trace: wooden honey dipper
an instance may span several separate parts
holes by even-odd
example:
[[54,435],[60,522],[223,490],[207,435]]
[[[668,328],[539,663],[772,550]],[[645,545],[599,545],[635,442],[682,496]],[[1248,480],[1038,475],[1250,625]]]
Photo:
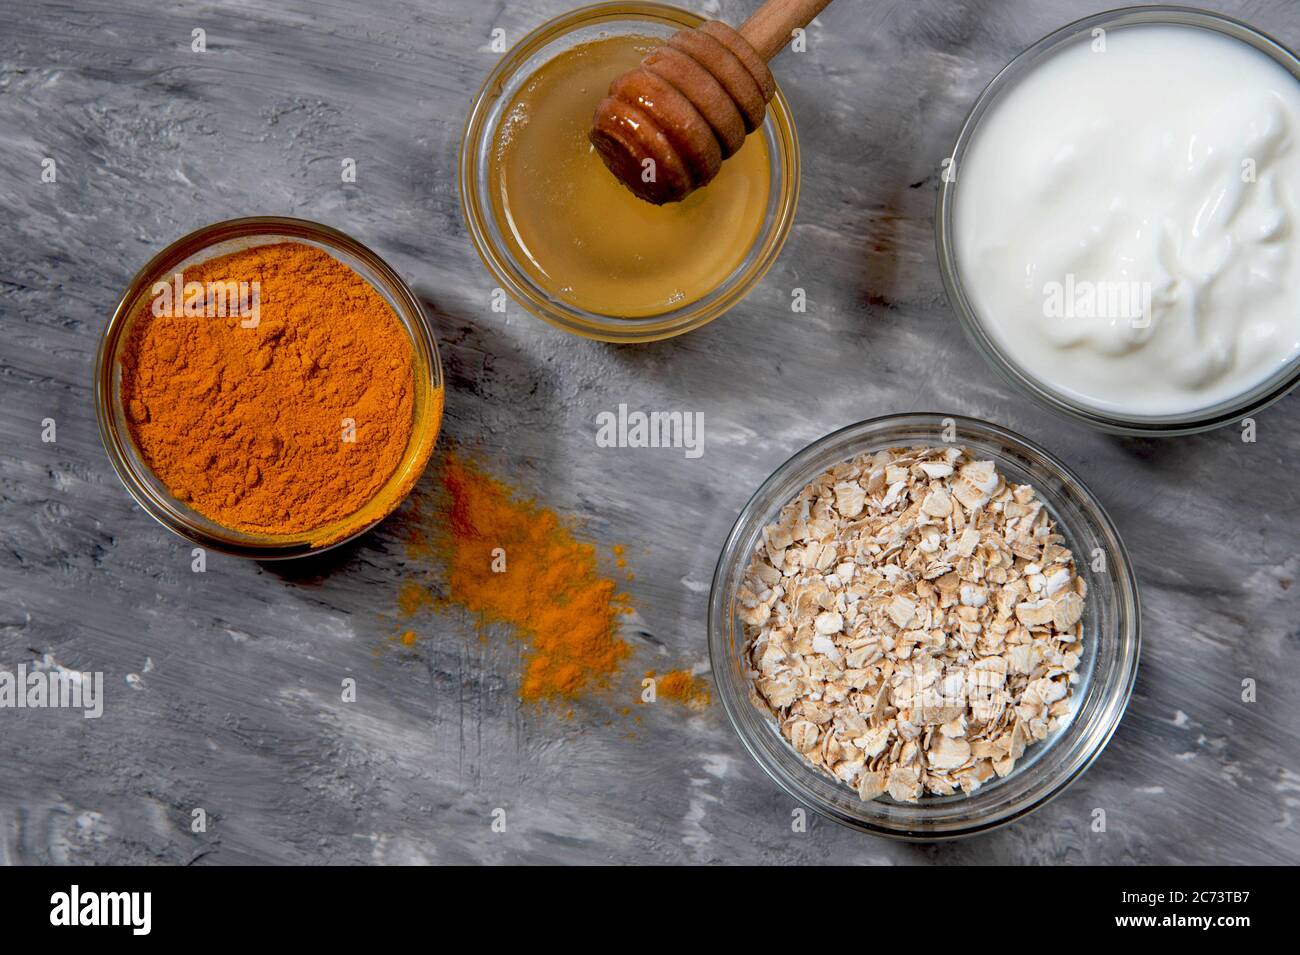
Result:
[[706,22],[698,28],[683,29],[643,59],[639,67],[613,80],[607,97],[598,105],[589,137],[608,169],[637,196],[656,205],[679,201],[715,178],[723,162],[741,148],[747,135],[762,126],[776,83],[766,63],[785,47],[795,29],[808,25],[832,0],[767,0],[738,31],[719,21]]

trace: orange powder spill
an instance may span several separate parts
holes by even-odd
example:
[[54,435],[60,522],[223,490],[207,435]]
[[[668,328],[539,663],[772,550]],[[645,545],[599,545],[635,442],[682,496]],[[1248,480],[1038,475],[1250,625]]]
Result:
[[433,600],[429,590],[413,580],[403,581],[398,592],[398,606],[403,616],[412,616],[424,607],[433,605]]
[[703,708],[711,703],[711,696],[708,685],[705,681],[692,675],[688,670],[675,670],[656,677],[655,671],[647,671],[646,678],[655,678],[655,689],[656,699],[668,700],[682,703],[693,708]]
[[629,646],[617,636],[619,616],[627,611],[627,595],[618,593],[615,582],[599,574],[596,547],[577,538],[555,512],[517,497],[510,488],[450,452],[443,465],[442,481],[445,495],[436,525],[434,547],[447,562],[447,599],[479,615],[484,622],[510,624],[528,645],[520,689],[522,699],[533,702],[575,698],[585,691],[605,686],[631,652]]

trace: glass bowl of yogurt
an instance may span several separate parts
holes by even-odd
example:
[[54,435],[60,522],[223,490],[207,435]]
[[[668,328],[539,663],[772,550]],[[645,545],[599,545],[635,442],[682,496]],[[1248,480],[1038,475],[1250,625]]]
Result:
[[1247,25],[1216,14],[1179,7],[1130,7],[1078,20],[1034,44],[1002,70],[976,100],[945,166],[935,223],[944,285],[969,337],[1006,379],[1057,411],[1111,433],[1186,434],[1232,423],[1280,399],[1300,382],[1300,60],[1278,42]]

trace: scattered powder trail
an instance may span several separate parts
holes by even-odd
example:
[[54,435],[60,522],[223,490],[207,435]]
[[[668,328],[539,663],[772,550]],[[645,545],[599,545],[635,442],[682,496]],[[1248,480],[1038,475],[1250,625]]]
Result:
[[[517,496],[512,489],[453,452],[446,455],[442,469],[443,496],[433,521],[420,521],[410,546],[414,556],[431,551],[446,564],[447,601],[480,615],[480,625],[509,624],[528,647],[520,687],[521,699],[531,702],[573,699],[590,690],[605,688],[632,650],[618,635],[618,620],[628,609],[628,594],[618,592],[615,582],[599,573],[596,547],[575,537],[569,526],[553,511]],[[399,600],[404,611],[416,609],[423,601],[405,584]]]
[[695,709],[703,708],[711,702],[711,695],[708,684],[702,679],[693,675],[688,670],[675,670],[658,676],[654,671],[647,671],[646,677],[655,679],[656,698],[681,703]]
[[[406,552],[422,568],[431,561],[441,566],[443,584],[432,590],[421,578],[402,581],[396,597],[401,618],[456,606],[476,614],[479,634],[486,640],[489,626],[506,624],[526,646],[518,695],[526,703],[566,703],[610,688],[634,651],[619,635],[621,617],[633,612],[629,593],[620,592],[615,581],[600,572],[597,547],[577,536],[572,521],[534,502],[453,450],[440,463],[440,488],[433,506],[423,509],[418,501],[409,519]],[[680,669],[656,675],[653,669],[645,674],[656,679],[656,700],[702,711],[712,703],[709,683],[689,670]],[[623,545],[610,548],[620,576],[633,580]],[[404,628],[391,639],[410,649],[419,641],[416,631]]]

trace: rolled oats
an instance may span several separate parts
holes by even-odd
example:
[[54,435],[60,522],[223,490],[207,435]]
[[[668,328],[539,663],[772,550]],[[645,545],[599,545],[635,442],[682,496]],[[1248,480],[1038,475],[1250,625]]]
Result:
[[855,788],[861,798],[918,802],[924,794],[971,793],[991,779],[1008,775],[1029,744],[1045,739],[1065,718],[1081,652],[1085,588],[1068,550],[1031,486],[1007,484],[991,461],[973,460],[965,449],[949,446],[893,449],[861,455],[820,475],[765,529],[738,596],[755,703],[774,717],[784,738],[813,766]]

